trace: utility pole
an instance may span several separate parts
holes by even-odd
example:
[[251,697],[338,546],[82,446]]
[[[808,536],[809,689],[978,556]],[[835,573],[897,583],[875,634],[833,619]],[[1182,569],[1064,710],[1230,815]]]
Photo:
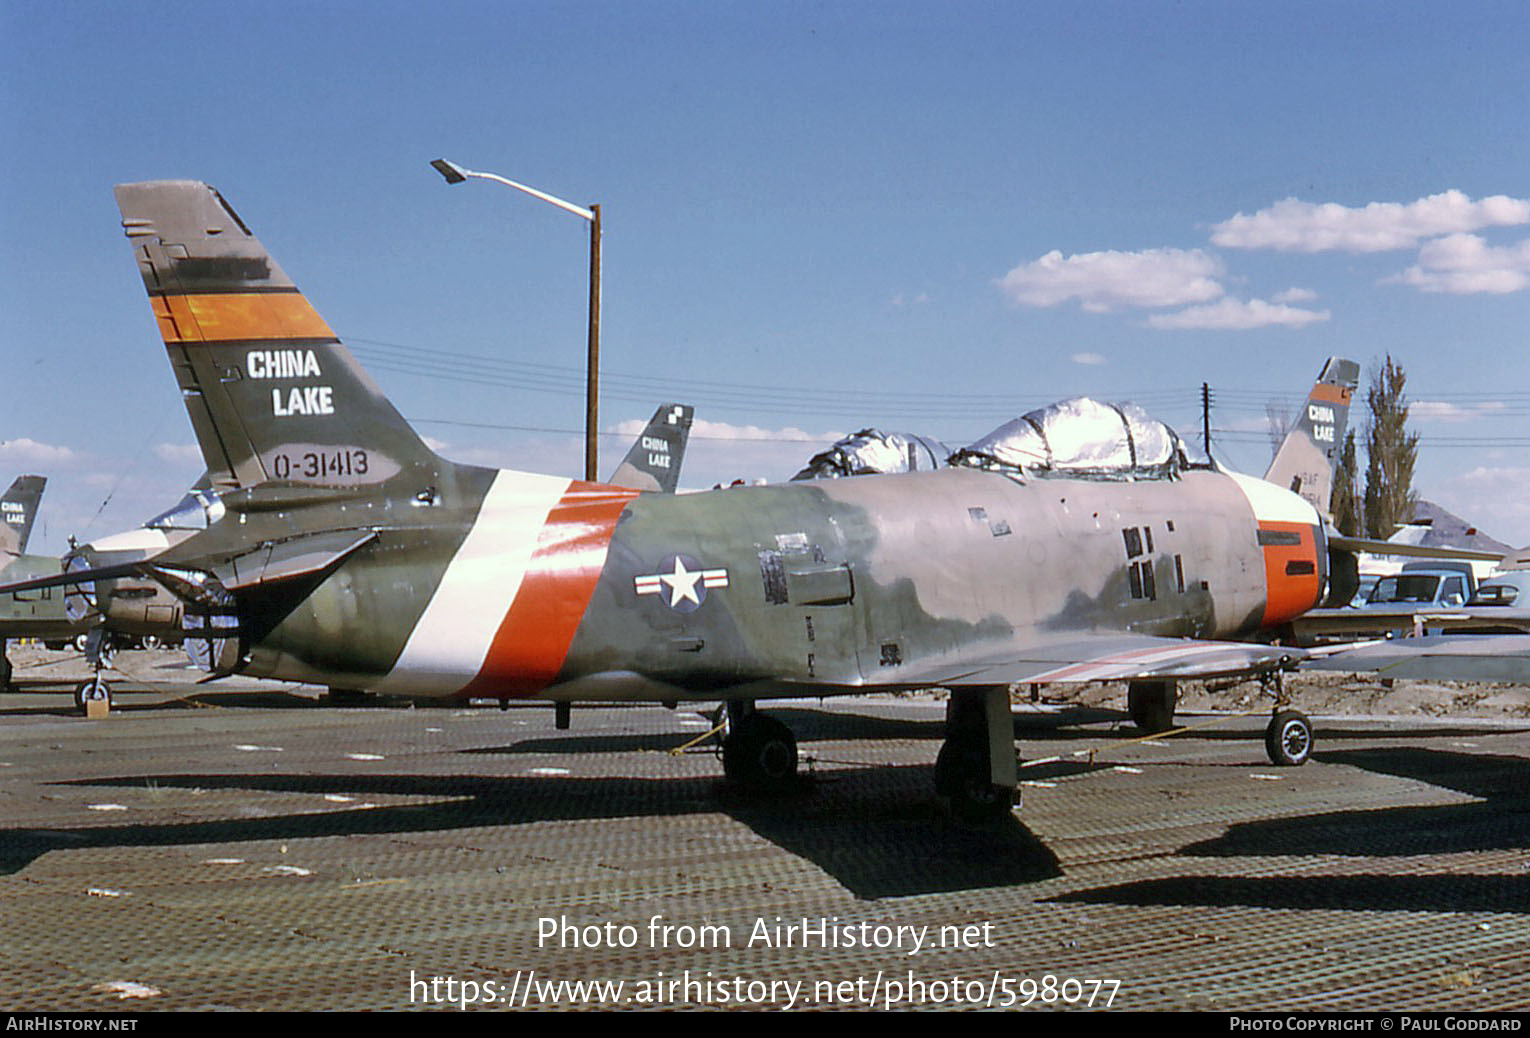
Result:
[[1203,382],[1201,389],[1203,448],[1208,460],[1211,456],[1211,430],[1210,421],[1211,391],[1208,383]]
[[597,438],[598,420],[599,343],[601,290],[601,226],[599,205],[592,205],[586,209],[536,189],[492,173],[469,170],[445,159],[436,159],[430,163],[449,184],[463,183],[468,177],[493,181],[523,192],[587,220],[590,225],[590,287],[589,294],[584,479],[593,483],[597,478],[598,456]]

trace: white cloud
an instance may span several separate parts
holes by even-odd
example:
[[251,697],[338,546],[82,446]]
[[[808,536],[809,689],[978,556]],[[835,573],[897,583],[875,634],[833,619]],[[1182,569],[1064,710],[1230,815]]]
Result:
[[[744,426],[696,418],[693,423],[690,435],[691,439],[775,442],[831,443],[845,435],[841,432],[812,433],[796,427],[773,429],[751,425]],[[628,419],[616,424],[610,431],[618,436],[635,437],[647,427],[647,419]]]
[[1519,291],[1530,285],[1530,239],[1505,247],[1490,246],[1479,236],[1461,233],[1446,236],[1426,243],[1420,248],[1417,264],[1381,283],[1405,283],[1427,292],[1458,294],[1488,293],[1503,294]]
[[1309,302],[1318,298],[1318,294],[1314,291],[1298,287],[1293,287],[1271,297],[1272,302],[1282,304]]
[[0,441],[0,460],[9,463],[22,463],[57,464],[68,463],[77,459],[79,455],[68,447],[46,444],[27,438]]
[[1263,248],[1307,253],[1323,251],[1374,252],[1410,248],[1427,238],[1495,226],[1509,226],[1530,223],[1530,201],[1497,195],[1475,201],[1456,189],[1405,204],[1374,202],[1358,209],[1334,203],[1316,204],[1289,198],[1251,215],[1239,214],[1213,227],[1212,243],[1228,248]]
[[200,463],[204,460],[200,448],[194,444],[180,444],[162,443],[154,447],[154,454],[163,461],[175,463]]
[[1075,364],[1090,366],[1100,366],[1108,363],[1107,358],[1100,354],[1089,352],[1072,354],[1071,359]]
[[1156,314],[1149,317],[1146,322],[1149,327],[1163,329],[1245,330],[1270,326],[1301,327],[1312,323],[1327,321],[1330,316],[1329,310],[1313,311],[1287,305],[1274,304],[1258,299],[1243,301],[1228,298],[1209,305],[1192,307],[1170,314]]
[[1107,251],[1081,254],[1065,257],[1057,249],[1030,263],[1013,268],[998,282],[1002,290],[1014,301],[1027,306],[1051,307],[1075,298],[1086,311],[1098,313],[1121,307],[1168,307],[1209,301],[1220,297],[1224,291],[1217,279],[1222,273],[1222,262],[1206,251],[1165,248],[1134,252]]
[[1530,545],[1530,468],[1519,466],[1479,466],[1430,489],[1426,495],[1498,539],[1514,545]]
[[1439,401],[1417,400],[1409,404],[1409,417],[1420,420],[1428,420],[1455,423],[1466,422],[1497,415],[1506,409],[1506,403],[1499,401],[1491,401],[1463,406]]

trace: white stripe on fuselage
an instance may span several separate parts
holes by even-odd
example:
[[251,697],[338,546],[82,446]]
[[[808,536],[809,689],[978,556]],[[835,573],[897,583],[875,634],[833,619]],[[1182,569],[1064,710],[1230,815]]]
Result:
[[446,569],[426,609],[410,635],[392,671],[380,682],[370,687],[373,691],[448,696],[461,689],[479,673],[495,636],[519,590],[549,513],[571,485],[568,479],[501,470],[496,474],[474,524]]

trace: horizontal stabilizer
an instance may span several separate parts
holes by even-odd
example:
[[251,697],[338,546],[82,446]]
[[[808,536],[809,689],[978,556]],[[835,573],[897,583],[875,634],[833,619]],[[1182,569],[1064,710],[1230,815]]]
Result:
[[318,574],[330,570],[356,551],[378,539],[375,531],[339,530],[262,546],[257,551],[232,559],[233,577],[223,582],[231,590],[243,590],[266,584]]

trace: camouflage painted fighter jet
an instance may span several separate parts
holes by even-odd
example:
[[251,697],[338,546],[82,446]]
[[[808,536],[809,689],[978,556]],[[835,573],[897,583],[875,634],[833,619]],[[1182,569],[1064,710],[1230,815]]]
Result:
[[[1007,813],[1018,780],[1007,688],[1011,683],[1132,680],[1134,713],[1151,721],[1172,714],[1175,678],[1280,671],[1302,653],[1260,641],[1322,599],[1330,565],[1321,515],[1291,491],[1196,460],[1172,431],[1133,408],[1075,402],[1029,415],[939,471],[787,483],[678,496],[444,461],[422,442],[224,199],[203,183],[178,181],[125,185],[116,189],[126,231],[224,514],[136,571],[150,573],[186,599],[187,624],[206,640],[211,670],[420,696],[726,702],[732,723],[722,754],[728,776],[756,787],[791,783],[798,759],[787,726],[754,708],[759,699],[944,686],[952,692],[935,782],[963,815]],[[1267,739],[1273,757],[1300,764],[1312,745],[1304,717],[1278,711]],[[1350,387],[1325,374],[1335,404],[1322,434],[1341,428]]]
[[[60,567],[55,557],[25,554],[46,482],[45,476],[27,475],[17,478],[0,500],[0,583],[11,584],[56,574]],[[72,639],[84,629],[69,619],[65,611],[63,594],[49,586],[0,594],[0,691],[11,689],[13,667],[5,651],[7,640],[14,638],[37,638],[60,642]]]

